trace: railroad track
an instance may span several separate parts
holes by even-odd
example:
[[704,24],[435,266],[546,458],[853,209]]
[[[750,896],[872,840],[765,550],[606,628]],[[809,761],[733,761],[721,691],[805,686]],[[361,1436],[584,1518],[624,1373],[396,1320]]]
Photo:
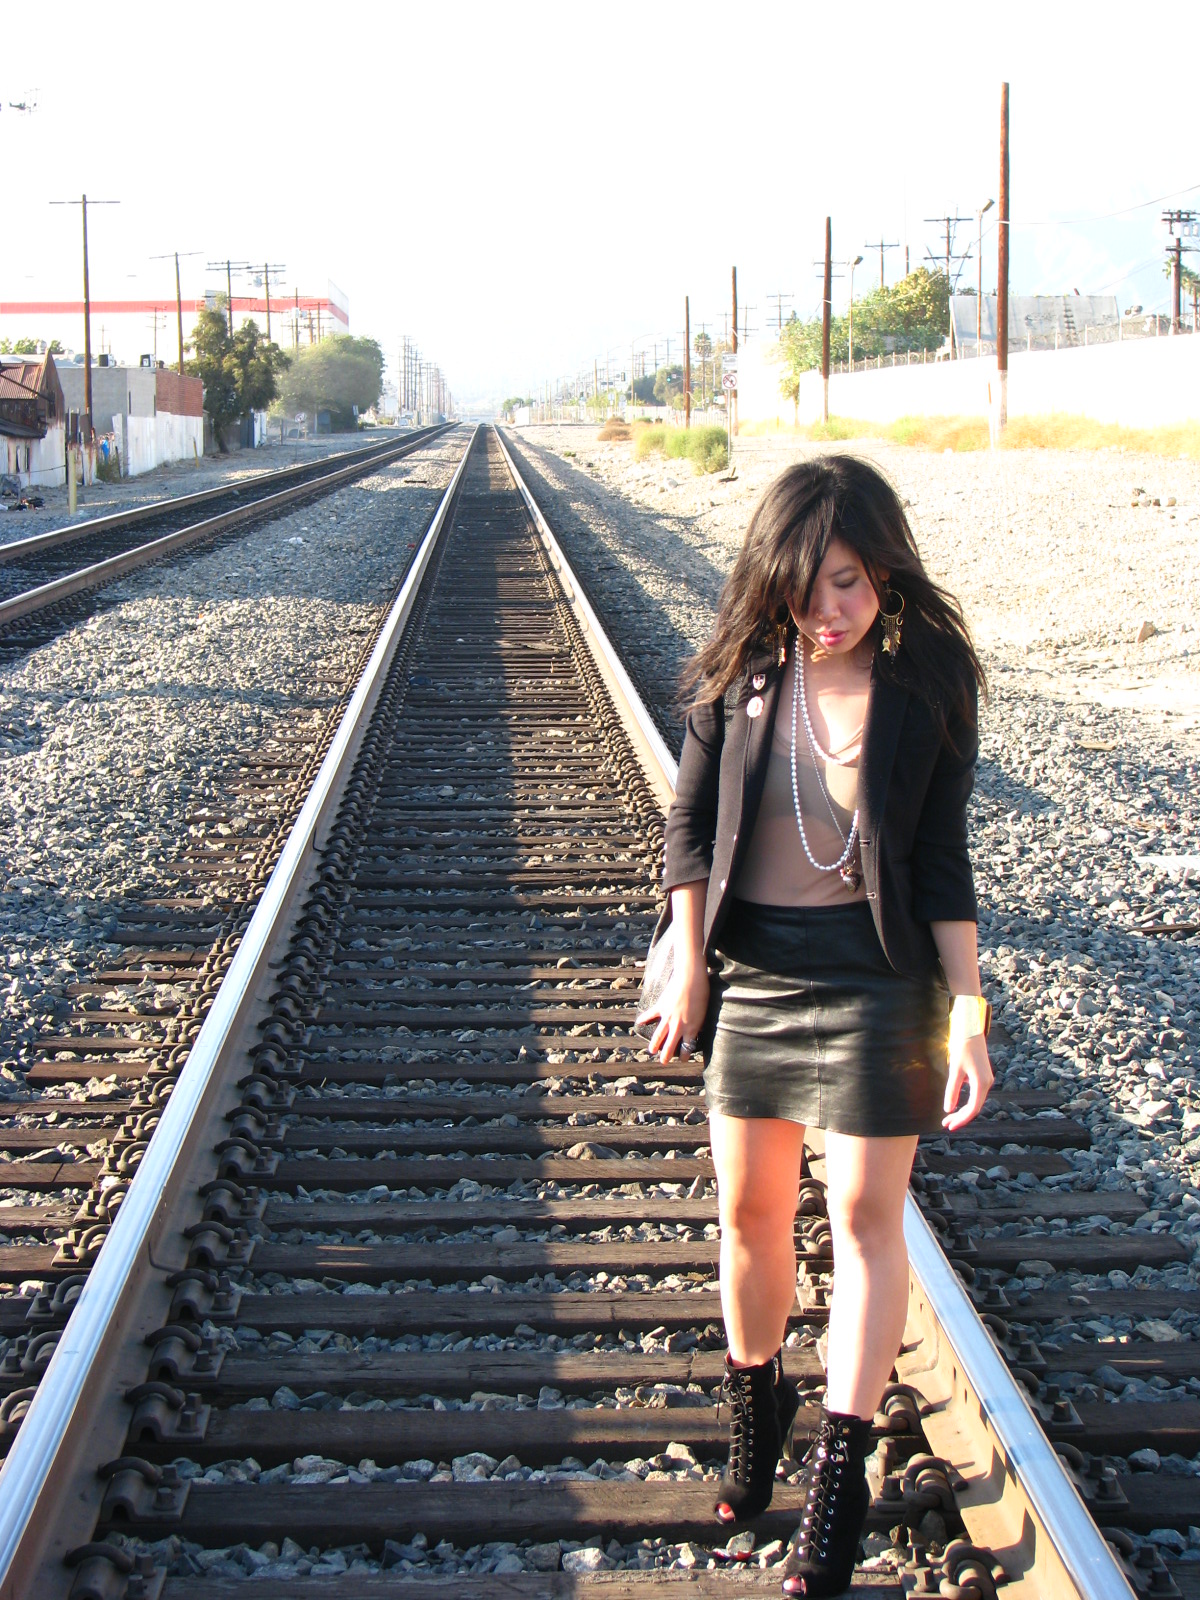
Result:
[[[517,495],[496,434],[480,436],[447,497],[202,1027],[160,1062],[103,1156],[114,1197],[87,1283],[36,1240],[14,1247],[46,1289],[3,1301],[9,1416],[28,1406],[0,1480],[0,1594],[225,1596],[254,1572],[253,1596],[390,1593],[438,1578],[453,1595],[567,1596],[591,1585],[614,1600],[656,1590],[778,1592],[740,1540],[710,1570],[712,1481],[723,1450],[715,1194],[697,1066],[648,1063],[627,1030],[655,897],[671,761],[549,533]],[[991,1319],[992,1344],[914,1204],[906,1218],[914,1272],[910,1328],[882,1425],[872,1529],[915,1528],[907,1570],[863,1575],[871,1588],[969,1594],[1034,1595],[1168,1593],[1154,1569],[1120,1562],[1106,1549],[1007,1370],[1013,1364],[1053,1438],[1090,1451],[1089,1422],[1042,1387],[1053,1365],[1019,1330],[992,1270],[1007,1276],[1014,1245],[938,1194],[938,1179],[985,1164],[1052,1178],[1087,1131],[1067,1118],[1039,1119],[1037,1096],[1002,1092],[970,1144],[925,1151],[916,1184]],[[796,1227],[804,1268],[789,1365],[814,1399],[830,1263],[816,1148]],[[1089,1478],[1083,1455],[1072,1460],[1096,1518],[1107,1526],[1178,1525],[1112,1475]],[[785,1482],[754,1535],[767,1560],[798,1519],[797,1489]],[[46,1055],[60,1082],[94,1072],[62,1044]],[[26,1364],[46,1381],[19,1402]],[[1064,1241],[1031,1229],[1047,1259]],[[952,1539],[965,1529],[989,1555]]]
[[240,483],[167,499],[0,545],[0,648],[22,650],[42,642],[64,624],[77,618],[80,595],[88,594],[130,571],[190,546],[203,545],[351,482],[356,477],[409,454],[446,430],[438,425],[324,459],[257,475]]
[[[324,758],[357,682],[366,668],[390,607],[385,602],[376,625],[338,679],[313,678],[313,702],[248,754],[231,755],[214,777],[214,793],[199,799],[186,817],[187,839],[160,893],[121,905],[111,942],[125,947],[68,990],[72,1011],[39,1038],[31,1060],[22,1064],[26,1094],[0,1104],[0,1367],[0,1455],[10,1442],[86,1273],[97,1255],[147,1137],[109,1158],[112,1140],[150,1117],[196,1036]],[[42,1318],[42,1337],[14,1352],[8,1336],[25,1335],[31,1293],[20,1293],[38,1259],[23,1249],[31,1244],[71,1273],[53,1284],[55,1308]],[[418,545],[435,513],[437,500],[396,545],[399,582]],[[467,445],[465,433],[457,448],[434,469],[446,481]]]

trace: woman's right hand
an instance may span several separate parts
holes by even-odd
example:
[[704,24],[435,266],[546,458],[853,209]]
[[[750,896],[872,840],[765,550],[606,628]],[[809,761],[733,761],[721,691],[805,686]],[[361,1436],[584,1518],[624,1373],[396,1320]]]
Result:
[[638,1026],[657,1017],[659,1021],[650,1039],[648,1049],[665,1064],[678,1053],[682,1056],[689,1056],[694,1049],[707,1012],[709,996],[709,982],[707,970],[702,963],[690,969],[677,966],[658,1003],[637,1018]]

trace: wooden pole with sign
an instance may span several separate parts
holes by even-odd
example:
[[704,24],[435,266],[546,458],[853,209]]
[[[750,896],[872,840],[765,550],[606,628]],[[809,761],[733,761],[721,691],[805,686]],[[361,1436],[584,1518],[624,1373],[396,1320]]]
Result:
[[831,326],[831,287],[832,275],[831,244],[831,218],[826,218],[823,290],[822,340],[823,420],[828,425],[829,417],[830,338]]
[[691,370],[690,351],[691,347],[690,332],[690,297],[685,296],[685,370],[684,375],[685,427],[690,429],[691,417]]
[[1010,225],[1009,160],[1009,83],[1003,82],[1001,88],[1001,143],[998,206],[996,334],[997,371],[999,389],[997,427],[1001,434],[1007,427],[1009,318],[1008,309]]

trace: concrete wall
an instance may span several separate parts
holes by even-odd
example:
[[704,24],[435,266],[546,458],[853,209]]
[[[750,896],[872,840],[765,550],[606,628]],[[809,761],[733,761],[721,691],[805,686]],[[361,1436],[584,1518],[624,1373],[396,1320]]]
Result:
[[[1007,411],[1011,417],[1062,412],[1131,427],[1149,427],[1200,419],[1200,336],[1185,334],[1050,351],[1011,352]],[[998,400],[998,382],[994,358],[905,364],[898,356],[896,367],[831,375],[829,406],[833,415],[888,423],[906,415],[991,415]],[[822,414],[822,382],[818,371],[802,374],[797,408],[779,393],[779,366],[769,358],[774,345],[758,340],[739,351],[738,415],[742,423],[778,420],[781,425],[819,421]]]
[[194,459],[204,452],[204,417],[181,416],[161,412],[155,417],[114,415],[112,432],[120,455],[122,476],[137,476],[167,462]]
[[65,486],[65,423],[60,421],[48,427],[45,437],[39,440],[22,440],[0,437],[0,449],[4,450],[5,471],[19,478],[22,488],[34,489]]
[[[156,409],[156,369],[137,367],[100,367],[92,365],[93,427],[101,433],[110,431],[114,414],[127,414],[137,417],[153,417]],[[85,371],[83,365],[65,364],[58,368],[67,408],[82,413],[84,406],[84,385]]]

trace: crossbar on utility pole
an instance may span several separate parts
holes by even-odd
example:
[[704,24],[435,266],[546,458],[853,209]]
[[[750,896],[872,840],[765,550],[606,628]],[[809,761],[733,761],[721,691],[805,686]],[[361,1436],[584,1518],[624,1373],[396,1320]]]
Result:
[[1009,319],[1008,310],[1010,222],[1009,155],[1009,84],[1005,81],[1001,86],[1000,134],[1000,165],[998,207],[996,338],[998,385],[999,390],[997,430],[1000,434],[1007,428]]
[[[87,437],[85,442],[91,443],[94,431],[92,421],[91,341],[90,336],[90,294],[87,225],[87,209],[90,202],[84,193],[79,201],[50,201],[51,205],[81,205],[82,219],[84,314],[85,380],[85,410]],[[100,201],[92,200],[91,205],[119,205],[119,201],[104,200]]]

